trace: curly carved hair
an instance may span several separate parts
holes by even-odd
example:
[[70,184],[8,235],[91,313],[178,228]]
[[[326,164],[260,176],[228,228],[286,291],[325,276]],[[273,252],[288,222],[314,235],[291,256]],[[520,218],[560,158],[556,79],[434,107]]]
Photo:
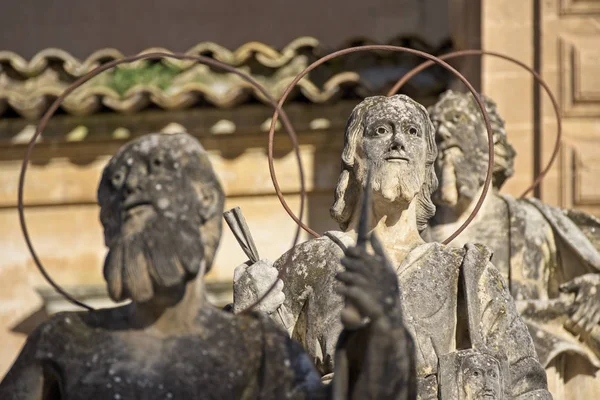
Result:
[[417,226],[420,231],[426,228],[429,219],[435,214],[436,208],[431,199],[431,194],[437,189],[438,183],[433,164],[437,156],[437,148],[435,142],[435,132],[427,111],[422,105],[405,95],[396,95],[391,97],[381,96],[368,97],[354,108],[349,118],[345,129],[344,148],[342,154],[342,167],[335,191],[334,202],[330,210],[331,217],[338,222],[342,230],[347,229],[349,223],[356,205],[360,191],[359,185],[356,179],[354,167],[356,151],[358,143],[361,138],[365,128],[365,116],[368,109],[377,104],[388,102],[403,102],[411,104],[421,113],[426,126],[424,130],[427,145],[426,156],[426,178],[420,191],[417,195]]
[[[479,95],[483,101],[490,120],[493,133],[494,145],[494,156],[493,179],[492,183],[495,188],[500,189],[507,179],[511,177],[514,173],[514,160],[516,156],[516,151],[508,141],[504,120],[500,115],[496,103],[490,98],[482,94]],[[461,102],[467,106],[468,111],[471,115],[471,120],[475,121],[478,125],[478,130],[484,133],[486,132],[485,123],[479,107],[471,93],[464,93],[448,90],[440,95],[438,102],[429,109],[430,115],[444,108],[443,104],[450,101]]]

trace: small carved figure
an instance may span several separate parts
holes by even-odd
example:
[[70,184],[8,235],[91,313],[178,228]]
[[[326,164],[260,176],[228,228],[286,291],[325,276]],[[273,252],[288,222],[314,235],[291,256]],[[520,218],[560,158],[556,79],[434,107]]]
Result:
[[[103,269],[109,293],[114,300],[132,299],[132,303],[120,307],[87,312],[68,312],[53,316],[30,335],[21,353],[0,386],[0,399],[265,399],[323,399],[332,397],[331,387],[324,385],[307,354],[268,318],[259,314],[235,315],[218,310],[206,302],[203,275],[210,269],[220,240],[224,195],[205,151],[197,140],[186,134],[150,134],[125,145],[110,161],[104,170],[98,191],[98,198],[106,245],[109,249]],[[348,334],[364,341],[362,346],[356,346],[349,361],[356,375],[346,399],[411,399],[411,343],[404,331],[397,302],[382,301],[370,281],[391,275],[394,271],[362,268],[364,279],[353,284],[341,284],[346,301],[352,301],[371,323],[363,329]],[[343,261],[361,266],[375,256],[349,253]]]
[[[344,307],[344,299],[334,292],[335,276],[341,269],[340,260],[345,248],[356,242],[363,190],[367,187],[367,170],[371,171],[372,181],[369,231],[376,235],[395,270],[400,289],[400,303],[407,328],[415,341],[419,399],[438,399],[439,389],[438,374],[439,358],[470,346],[467,326],[474,320],[481,321],[471,327],[484,345],[503,352],[507,357],[511,380],[505,384],[512,399],[550,398],[544,370],[538,362],[530,335],[518,314],[504,280],[489,260],[491,254],[482,246],[470,245],[457,249],[436,243],[425,243],[420,234],[436,211],[430,195],[438,187],[434,164],[437,153],[433,126],[424,107],[406,96],[397,95],[390,97],[369,97],[355,107],[346,126],[341,175],[338,181],[331,213],[344,232],[328,232],[320,238],[309,240],[297,246],[275,262],[274,267],[280,270],[285,269],[283,292],[285,301],[272,318],[285,326],[289,333],[304,346],[325,378],[333,372],[336,341],[342,326],[338,316]],[[471,319],[464,307],[464,297],[470,298],[478,314]]]
[[444,371],[440,375],[441,399],[447,398],[461,400],[469,400],[473,399],[484,400],[499,400],[512,399],[505,382],[510,381],[508,362],[506,358],[487,349],[465,349],[440,357],[440,368]]
[[502,391],[500,370],[500,366],[497,360],[489,355],[478,353],[465,358],[462,362],[461,366],[460,377],[462,392],[462,396],[460,400],[502,400]]
[[[475,220],[451,244],[457,246],[476,240],[490,247],[494,253],[492,261],[507,281],[518,308],[532,335],[540,361],[554,381],[571,382],[570,389],[556,388],[556,397],[563,398],[559,393],[572,392],[574,398],[586,398],[585,393],[600,391],[600,379],[593,377],[600,364],[600,255],[598,248],[600,233],[600,222],[593,217],[577,212],[562,210],[545,204],[534,198],[518,200],[498,192],[504,182],[512,176],[515,152],[507,139],[503,121],[494,102],[482,95],[494,130],[494,165],[493,186]],[[436,130],[436,139],[440,152],[436,164],[436,171],[440,184],[433,196],[437,211],[424,235],[430,241],[441,241],[461,225],[471,212],[482,190],[488,159],[487,133],[480,111],[471,95],[449,91],[441,95],[439,100],[429,111]]]

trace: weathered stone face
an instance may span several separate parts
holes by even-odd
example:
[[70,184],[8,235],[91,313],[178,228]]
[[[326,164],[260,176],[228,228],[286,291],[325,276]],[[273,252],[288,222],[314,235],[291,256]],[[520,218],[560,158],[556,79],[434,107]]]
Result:
[[487,135],[481,116],[474,110],[472,96],[450,92],[443,96],[437,104],[430,109],[430,117],[434,125],[439,153],[435,165],[439,183],[438,189],[433,196],[434,204],[454,207],[459,201],[470,202],[476,196],[485,179],[489,159]]
[[428,121],[425,120],[426,116],[413,104],[402,99],[393,97],[374,104],[366,112],[363,127],[363,134],[357,147],[357,179],[362,186],[365,182],[367,168],[371,166],[373,173],[372,189],[390,202],[402,201],[407,203],[411,202],[420,190],[424,182],[425,174],[427,144],[425,138]]
[[382,96],[368,97],[354,108],[346,126],[345,133],[344,148],[342,154],[342,169],[335,192],[335,199],[330,213],[344,231],[347,227],[361,192],[360,187],[365,187],[368,166],[372,168],[372,188],[375,202],[401,205],[410,203],[416,197],[417,224],[420,230],[427,226],[427,222],[436,211],[431,199],[431,193],[437,186],[437,180],[433,166],[437,153],[434,138],[433,127],[426,109],[420,104],[405,95],[395,95],[390,97]]
[[482,353],[472,355],[462,361],[460,373],[461,375],[463,400],[500,400],[502,397],[502,386],[499,366],[496,360],[492,357]]
[[204,233],[214,236],[215,232],[204,232],[201,228],[210,217],[222,211],[222,193],[204,150],[194,138],[185,134],[169,135],[152,133],[124,146],[110,161],[104,171],[98,191],[98,199],[101,207],[100,216],[105,232],[105,242],[109,249],[104,269],[110,295],[115,301],[130,298],[136,301],[148,301],[159,288],[169,288],[181,285],[196,275],[202,266],[206,265]]

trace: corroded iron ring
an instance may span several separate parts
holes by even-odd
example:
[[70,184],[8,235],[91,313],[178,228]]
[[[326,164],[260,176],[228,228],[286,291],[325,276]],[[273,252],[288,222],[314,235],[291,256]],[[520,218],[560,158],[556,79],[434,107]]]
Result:
[[[314,62],[302,71],[287,87],[279,101],[278,107],[275,108],[269,132],[269,146],[268,150],[269,164],[272,180],[277,192],[280,193],[273,165],[273,145],[275,129],[279,114],[279,110],[281,110],[285,101],[297,83],[306,75],[320,65],[334,58],[351,53],[370,51],[385,51],[402,52],[414,54],[438,64],[444,67],[450,71],[463,82],[474,96],[481,111],[487,128],[489,149],[489,156],[488,169],[484,185],[484,189],[474,209],[466,220],[455,232],[441,243],[447,244],[459,235],[471,222],[476,216],[484,201],[490,186],[492,179],[494,156],[494,148],[493,133],[488,115],[486,111],[483,103],[479,97],[477,92],[465,77],[458,71],[441,59],[425,52],[413,49],[398,46],[384,45],[367,45],[363,46],[353,47],[334,52]],[[293,220],[306,231],[316,237],[320,236],[306,225],[290,211],[283,197],[279,196],[280,201]]]
[[[553,151],[547,165],[534,180],[533,183],[518,197],[523,198],[531,191],[540,184],[549,171],[556,159],[561,146],[562,136],[562,119],[559,105],[549,86],[536,71],[522,62],[510,56],[500,53],[475,49],[452,52],[439,56],[439,59],[446,60],[466,56],[481,56],[485,55],[495,57],[509,61],[523,68],[532,74],[534,78],[544,89],[548,95],[552,103],[555,112],[557,125],[557,135]],[[395,95],[403,85],[420,72],[433,65],[433,61],[426,61],[411,70],[400,79],[388,93],[387,96]]]
[[[26,224],[24,210],[24,186],[27,168],[32,152],[37,140],[41,135],[49,120],[56,111],[64,99],[77,88],[94,77],[105,71],[122,64],[129,63],[140,60],[166,58],[195,61],[215,67],[237,75],[249,83],[265,97],[275,108],[279,107],[273,98],[262,85],[249,75],[229,65],[214,59],[199,55],[161,52],[140,54],[109,62],[96,68],[84,75],[68,86],[43,115],[36,129],[35,133],[29,142],[20,172],[18,194],[18,210],[21,228],[29,251],[39,271],[50,285],[67,300],[74,304],[92,311],[94,309],[71,296],[53,280],[45,269],[35,251]],[[287,116],[283,110],[277,110],[277,114],[281,111],[283,125],[286,129],[294,147],[298,163],[300,174],[301,194],[300,215],[303,214],[306,193],[305,188],[304,173],[298,147],[296,134]],[[293,247],[297,244],[300,234],[300,227],[298,227],[294,238]]]

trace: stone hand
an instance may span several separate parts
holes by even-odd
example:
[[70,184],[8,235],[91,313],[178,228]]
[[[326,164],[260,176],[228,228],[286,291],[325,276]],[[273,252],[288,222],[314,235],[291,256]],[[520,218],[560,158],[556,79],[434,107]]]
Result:
[[283,303],[285,299],[283,291],[283,281],[278,278],[278,271],[269,260],[260,260],[255,263],[250,265],[245,263],[237,267],[234,272],[234,286],[233,290],[234,304],[233,309],[234,313],[239,313],[259,300],[269,289],[276,282],[277,282],[274,288],[264,300],[253,309],[266,314],[274,313]]
[[[348,248],[341,262],[346,271],[338,273],[336,278],[343,284],[335,289],[345,297],[346,301],[358,311],[363,319],[368,318],[372,324],[401,322],[396,318],[401,317],[399,302],[399,289],[396,274],[384,252],[383,248],[376,236],[371,234],[371,244],[375,254],[369,254],[366,249],[358,247]],[[342,322],[344,322],[344,312],[342,312]]]
[[594,327],[600,322],[600,274],[592,273],[580,276],[560,286],[560,291],[567,293],[574,293],[576,294],[573,312],[568,323],[569,327],[589,334]]

